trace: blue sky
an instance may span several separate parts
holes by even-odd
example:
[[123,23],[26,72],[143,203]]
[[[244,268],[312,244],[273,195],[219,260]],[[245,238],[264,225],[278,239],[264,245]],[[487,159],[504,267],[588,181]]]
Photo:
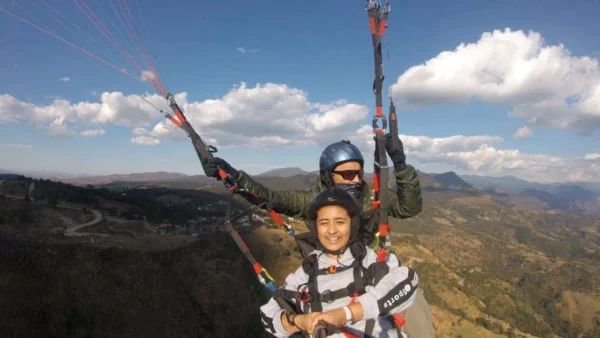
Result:
[[[187,103],[221,98],[242,82],[251,88],[259,84],[271,83],[301,90],[310,103],[330,104],[340,99],[369,109],[354,126],[370,124],[374,107],[374,96],[371,91],[373,68],[371,40],[363,1],[296,2],[285,1],[169,2],[149,0],[140,2],[151,41],[145,42],[158,58],[158,67],[171,93],[187,92]],[[528,121],[523,118],[509,118],[508,113],[518,105],[508,97],[492,103],[477,99],[461,104],[433,102],[416,109],[399,109],[400,134],[414,136],[404,143],[416,152],[408,161],[424,171],[436,172],[454,170],[460,173],[511,174],[528,178],[537,177],[535,170],[560,174],[581,169],[580,179],[599,178],[594,172],[597,163],[584,162],[574,168],[569,162],[597,153],[600,137],[595,128],[581,136],[575,121],[572,128],[561,127],[561,122],[529,125],[534,135],[516,140],[512,135]],[[600,25],[594,16],[600,12],[600,4],[584,1],[566,3],[562,1],[529,2],[505,1],[501,2],[459,1],[450,5],[442,0],[425,3],[394,1],[384,39],[385,87],[389,86],[411,67],[420,65],[446,51],[453,51],[462,43],[477,43],[483,33],[509,28],[513,31],[535,31],[541,35],[545,46],[562,45],[575,57],[599,58],[600,53]],[[5,104],[4,123],[0,119],[0,168],[98,174],[139,172],[161,170],[197,174],[203,173],[190,145],[175,137],[164,137],[156,147],[131,143],[133,126],[116,123],[96,123],[84,120],[65,121],[77,133],[86,129],[103,129],[105,134],[93,137],[51,137],[48,131],[49,120],[33,122],[25,117],[10,122],[5,114],[18,115]],[[127,96],[151,93],[152,87],[136,81],[7,15],[0,12],[0,30],[6,33],[0,36],[3,51],[0,55],[0,95],[9,95],[22,103],[43,107],[51,106],[57,96],[74,104],[83,101],[100,104],[100,92],[120,92]],[[322,137],[313,144],[290,148],[279,145],[244,146],[244,141],[227,143],[227,133],[242,127],[219,126],[223,132],[215,135],[195,124],[199,133],[214,136],[219,144],[227,145],[218,154],[239,168],[255,174],[275,167],[297,166],[307,170],[316,170],[320,151],[327,142]],[[498,150],[518,150],[522,153],[556,156],[562,161],[561,167],[528,169],[526,163],[537,163],[532,157],[517,171],[502,166],[488,156],[484,167],[478,166],[467,153],[460,162],[451,154],[435,154],[436,148],[421,149],[416,146],[422,139],[447,138],[455,135],[502,137],[501,143],[488,144]],[[31,4],[44,5],[40,0],[13,5],[12,1],[2,0],[0,6],[36,22],[29,14],[84,48],[88,47]],[[71,1],[52,1],[53,6],[108,47],[110,43],[100,35]],[[149,130],[162,120],[158,115],[143,126]],[[345,131],[337,130],[332,135],[351,135],[356,127]],[[600,125],[597,113],[590,117],[591,124]],[[596,85],[598,73],[585,79]],[[233,116],[227,123],[244,123]],[[193,119],[202,121],[199,112]],[[58,80],[68,76],[68,83]],[[462,149],[465,153],[476,149]]]

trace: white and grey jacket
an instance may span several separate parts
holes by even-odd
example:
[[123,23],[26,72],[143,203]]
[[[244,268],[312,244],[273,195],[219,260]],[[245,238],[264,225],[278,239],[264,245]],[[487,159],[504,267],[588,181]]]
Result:
[[[402,312],[412,305],[416,297],[419,279],[415,271],[405,266],[401,266],[395,254],[390,253],[385,263],[376,263],[377,255],[372,248],[362,248],[367,250],[362,261],[362,272],[364,280],[368,280],[364,288],[364,292],[355,299],[362,305],[364,312],[364,319],[346,327],[350,333],[359,336],[373,336],[398,337],[392,318],[392,314]],[[315,250],[310,254],[316,254],[316,260],[320,271],[332,270],[331,265],[335,266],[336,273],[324,273],[316,275],[316,287],[318,291],[319,303],[323,313],[349,304],[351,296],[341,296],[342,292],[337,292],[337,297],[323,297],[337,290],[350,288],[355,280],[354,276],[355,272],[353,268],[349,268],[355,260],[351,250],[347,250],[338,261],[332,259],[320,251]],[[315,312],[314,307],[300,302],[291,295],[308,292],[309,276],[301,266],[295,272],[288,275],[285,282],[278,290],[289,302],[303,313]],[[266,331],[277,337],[288,337],[292,335],[283,328],[281,320],[282,308],[272,297],[268,302],[260,308],[262,321]],[[332,337],[345,337],[339,329]],[[383,268],[379,269],[378,277],[374,277],[374,267]],[[354,266],[359,266],[357,261]]]

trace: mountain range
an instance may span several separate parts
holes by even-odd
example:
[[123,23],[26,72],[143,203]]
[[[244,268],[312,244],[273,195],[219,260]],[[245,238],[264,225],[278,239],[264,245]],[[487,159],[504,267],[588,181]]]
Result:
[[483,189],[492,189],[498,191],[496,192],[513,194],[522,193],[526,190],[531,189],[535,189],[554,192],[562,186],[566,185],[579,186],[585,189],[600,193],[600,182],[576,182],[544,183],[532,182],[512,176],[501,176],[497,177],[493,176],[467,175],[460,175],[464,180],[477,187]]
[[[452,171],[437,174],[418,171],[422,188],[429,191],[446,190],[456,190],[481,191],[500,198],[520,199],[523,204],[536,204],[544,208],[548,208],[594,215],[600,215],[600,182],[584,182],[544,183],[532,182],[512,176],[502,176],[498,177],[474,175],[459,175]],[[41,177],[81,186],[91,185],[112,188],[118,187],[127,188],[146,185],[153,186],[162,186],[174,188],[199,188],[220,185],[213,178],[209,178],[203,175],[188,175],[180,173],[160,171],[162,172],[150,172],[91,176],[68,174],[57,172],[39,172],[32,177]],[[309,172],[296,167],[275,169],[253,176],[258,182],[282,189],[305,189],[313,187],[318,177],[318,171]],[[389,183],[391,187],[395,185],[393,171],[390,171]],[[372,173],[366,173],[364,179],[368,182],[372,181]],[[9,171],[0,169],[0,174],[9,174]]]

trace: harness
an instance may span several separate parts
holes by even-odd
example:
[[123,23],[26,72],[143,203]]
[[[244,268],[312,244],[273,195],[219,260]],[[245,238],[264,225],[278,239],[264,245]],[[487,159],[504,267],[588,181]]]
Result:
[[[348,247],[354,259],[351,265],[347,266],[339,267],[332,265],[326,268],[318,268],[318,255],[313,253],[304,258],[302,265],[303,270],[309,277],[307,283],[299,286],[296,292],[294,291],[281,288],[274,293],[274,297],[286,299],[287,302],[292,303],[291,300],[295,300],[295,312],[299,314],[314,312],[321,312],[323,309],[322,303],[330,303],[343,298],[348,297],[352,298],[350,304],[354,303],[355,298],[365,293],[367,286],[375,286],[389,271],[389,266],[384,262],[376,262],[365,268],[362,263],[367,254],[366,247],[362,241],[356,241]],[[348,270],[353,270],[353,281],[344,287],[336,290],[326,290],[322,292],[318,292],[318,276],[340,273]],[[375,319],[366,320],[365,337],[370,337],[374,327]],[[343,328],[342,331],[347,337],[356,337]]]

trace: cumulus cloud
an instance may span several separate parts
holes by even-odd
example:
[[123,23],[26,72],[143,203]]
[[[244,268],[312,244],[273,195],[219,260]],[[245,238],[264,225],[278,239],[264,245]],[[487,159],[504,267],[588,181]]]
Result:
[[404,107],[416,108],[427,105],[444,104],[464,104],[471,100],[479,100],[486,103],[499,103],[513,105],[508,116],[526,120],[529,127],[548,126],[563,130],[572,130],[588,136],[600,127],[600,68],[597,58],[572,56],[569,50],[562,44],[546,46],[540,34],[532,31],[527,33],[507,28],[503,31],[499,30],[483,33],[476,43],[461,43],[454,51],[444,51],[423,64],[411,67],[392,85],[392,92],[397,101]]
[[600,161],[600,153],[590,153],[585,155],[584,158],[585,161]]
[[[69,124],[86,123],[98,125],[111,124],[132,127],[144,127],[149,125],[151,121],[161,117],[160,113],[137,95],[126,96],[119,92],[103,92],[100,98],[100,102],[91,102],[85,101],[74,103],[62,98],[54,99],[50,105],[39,105],[21,101],[11,95],[5,94],[0,95],[0,123],[28,122],[32,124],[48,127],[55,134],[68,135],[73,134],[66,132]],[[164,99],[157,95],[147,95],[146,99],[156,105],[164,105]]]
[[4,143],[0,143],[0,148],[4,148],[23,149],[32,149],[32,146],[27,144],[22,144]]
[[58,81],[65,82],[69,82],[72,80],[68,77],[62,77],[58,79],[60,80]]
[[92,129],[90,130],[86,130],[81,132],[80,135],[85,136],[98,136],[106,134],[104,129]]
[[[176,100],[184,111],[188,119],[206,141],[220,147],[241,146],[259,147],[280,146],[293,147],[314,144],[323,144],[334,140],[351,136],[355,130],[361,126],[369,111],[367,107],[342,100],[326,103],[310,102],[305,91],[282,84],[260,84],[250,87],[243,82],[234,87],[221,98],[202,101],[190,101],[186,92],[175,94]],[[21,101],[10,95],[0,95],[0,121],[6,123],[26,121],[34,125],[51,126],[54,135],[73,135],[68,127],[81,124],[99,126],[110,124],[134,128],[132,132],[136,136],[149,136],[160,140],[166,138],[183,140],[187,138],[184,132],[167,120],[154,108],[137,95],[126,96],[119,92],[101,93],[100,102],[80,102],[72,103],[64,99],[56,99],[51,104],[43,106]],[[158,95],[147,95],[143,97],[156,106],[167,109],[164,99]]]
[[[189,102],[186,93],[176,94],[176,99],[192,125],[201,135],[206,142],[222,147],[239,146],[259,147],[280,146],[293,147],[314,144],[322,144],[352,135],[354,130],[362,125],[368,113],[367,107],[340,100],[330,103],[313,103],[309,101],[307,92],[281,84],[268,83],[251,87],[242,82],[219,99],[210,99],[200,102]],[[168,121],[161,121],[148,131],[148,135],[159,139],[170,138],[186,139],[184,133]],[[147,132],[140,129],[134,132],[141,135]]]
[[158,145],[161,143],[158,139],[146,136],[138,136],[136,137],[132,137],[130,141],[135,144],[151,146]]
[[[266,148],[271,147],[296,147],[310,145],[323,147],[332,142],[347,139],[358,145],[367,160],[372,160],[374,146],[372,126],[364,123],[369,111],[367,107],[342,100],[330,102],[311,102],[305,91],[282,84],[258,84],[251,88],[242,82],[220,98],[201,101],[189,100],[186,92],[174,95],[191,123],[206,143],[222,148],[237,146]],[[432,137],[420,135],[401,135],[409,161],[417,160],[421,163],[443,163],[460,172],[493,175],[503,175],[510,174],[533,180],[559,181],[592,179],[600,180],[596,154],[589,154],[585,157],[567,158],[538,154],[521,153],[518,149],[502,149],[503,138],[492,135],[457,135],[446,137]],[[9,95],[0,95],[0,121],[7,123],[27,121],[35,125],[43,124],[57,134],[72,134],[72,128],[80,124],[101,126],[111,124],[130,127],[132,132],[131,143],[158,146],[162,140],[170,139],[189,140],[184,132],[165,119],[146,102],[136,95],[126,96],[121,93],[101,93],[100,102],[83,102],[71,103],[63,99],[54,100],[50,105],[40,106],[20,101]],[[156,94],[144,97],[158,107],[166,108],[164,99]]]
[[[592,161],[600,160],[600,154],[589,154],[582,158],[570,158],[540,154],[524,153],[516,149],[503,149],[499,147],[503,141],[501,137],[486,135],[438,137],[407,135],[400,135],[409,162],[416,160],[423,164],[444,164],[461,173],[497,176],[506,175],[512,175],[533,181],[544,182],[569,181],[600,181],[600,171],[597,164]],[[360,148],[366,160],[371,162],[374,149],[373,133],[371,126],[365,125],[356,130],[350,139],[354,143]]]
[[48,129],[48,135],[54,138],[65,138],[74,136],[76,133],[66,124],[65,124],[63,119],[62,118],[58,118],[52,122],[49,126]]
[[529,137],[530,137],[534,134],[533,133],[532,129],[526,126],[520,128],[513,134],[513,138],[518,139],[523,139]]

